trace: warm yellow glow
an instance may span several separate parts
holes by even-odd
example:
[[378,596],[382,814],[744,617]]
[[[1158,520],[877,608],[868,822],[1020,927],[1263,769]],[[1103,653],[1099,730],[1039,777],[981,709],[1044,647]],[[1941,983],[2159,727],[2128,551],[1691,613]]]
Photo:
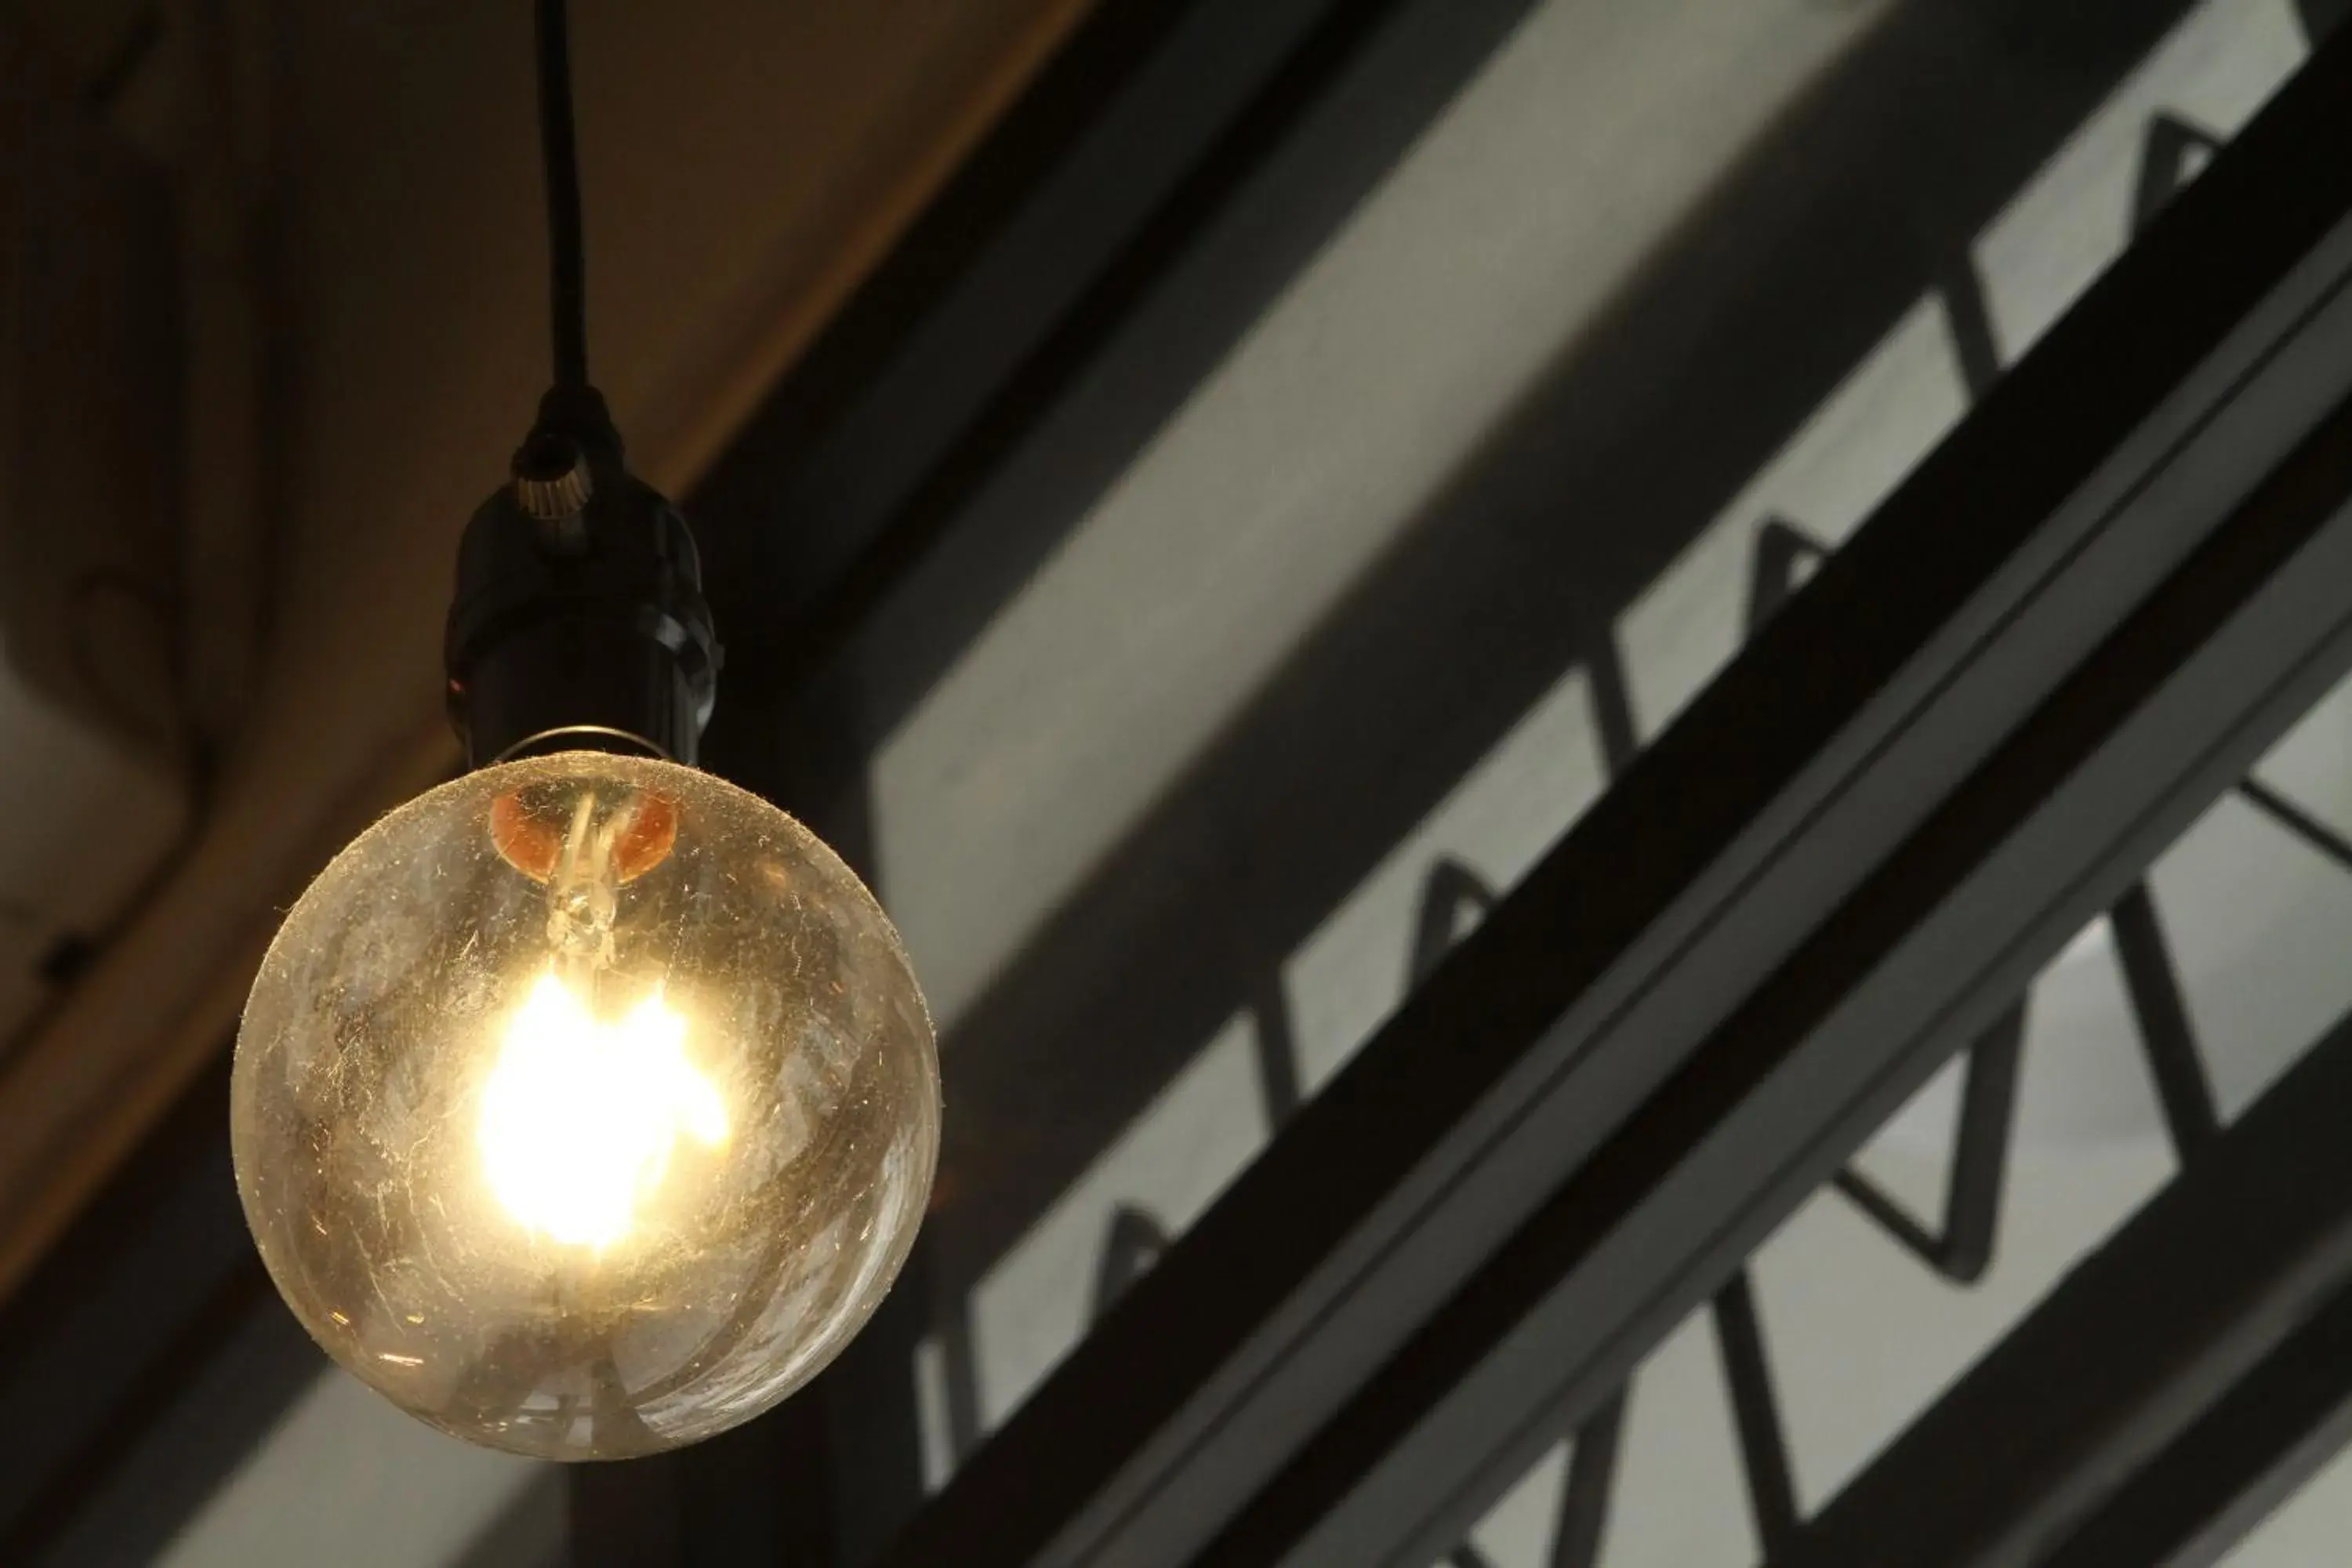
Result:
[[513,1017],[484,1091],[478,1136],[488,1185],[508,1212],[523,1226],[557,1242],[602,1248],[622,1240],[635,1225],[638,1205],[659,1186],[681,1133],[714,1149],[728,1139],[728,1118],[719,1092],[684,1054],[687,1021],[658,994],[648,995],[615,1024],[603,1022],[551,973],[541,977]]

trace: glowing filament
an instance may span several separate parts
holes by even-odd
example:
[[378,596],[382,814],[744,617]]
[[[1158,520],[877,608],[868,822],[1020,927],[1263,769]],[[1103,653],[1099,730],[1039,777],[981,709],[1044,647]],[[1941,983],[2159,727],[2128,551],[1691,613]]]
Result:
[[712,1149],[725,1144],[730,1127],[718,1089],[684,1055],[686,1021],[657,994],[647,996],[615,1024],[602,1021],[552,973],[541,976],[513,1017],[484,1091],[477,1136],[488,1184],[503,1206],[521,1226],[558,1242],[603,1248],[628,1235],[640,1205],[658,1187],[681,1134]]

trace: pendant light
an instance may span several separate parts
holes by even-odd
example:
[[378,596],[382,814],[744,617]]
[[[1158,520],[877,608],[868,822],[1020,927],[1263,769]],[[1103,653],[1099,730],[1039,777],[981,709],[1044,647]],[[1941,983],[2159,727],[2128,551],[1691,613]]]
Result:
[[555,379],[506,484],[465,531],[446,644],[449,706],[473,770],[395,809],[339,854],[291,909],[264,960],[243,1015],[232,1079],[232,1133],[239,1193],[259,1252],[289,1305],[331,1358],[405,1411],[456,1436],[516,1453],[562,1459],[629,1458],[697,1440],[760,1415],[824,1367],[873,1312],[908,1254],[929,1191],[940,1131],[932,1025],[895,931],[856,876],[793,818],[691,765],[713,700],[719,652],[691,535],[677,510],[625,468],[621,443],[586,371],[583,256],[563,0],[537,0],[539,88],[551,236]]

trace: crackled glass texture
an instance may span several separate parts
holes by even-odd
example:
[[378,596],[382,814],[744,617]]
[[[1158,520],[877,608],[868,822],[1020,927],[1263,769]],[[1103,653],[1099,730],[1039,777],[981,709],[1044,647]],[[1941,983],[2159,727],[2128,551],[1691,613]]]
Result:
[[571,752],[476,771],[397,808],[341,852],[296,903],[268,952],[244,1013],[233,1078],[233,1144],[245,1212],[271,1276],[304,1325],[334,1359],[408,1412],[456,1436],[516,1453],[562,1459],[625,1458],[695,1441],[760,1414],[814,1374],[871,1315],[906,1257],[928,1197],[939,1142],[937,1069],[929,1019],[895,931],[861,882],[820,842],[775,807],[705,773],[663,762]]

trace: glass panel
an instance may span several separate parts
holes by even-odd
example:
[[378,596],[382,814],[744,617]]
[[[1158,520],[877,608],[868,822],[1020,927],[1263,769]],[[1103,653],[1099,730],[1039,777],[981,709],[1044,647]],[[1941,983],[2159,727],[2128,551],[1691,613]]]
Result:
[[502,1568],[559,1568],[565,1549],[562,1468],[488,1452],[452,1441],[408,1417],[341,1373],[326,1372],[192,1519],[159,1560],[162,1568],[249,1568],[261,1563],[336,1563],[341,1568],[428,1568],[496,1563]]
[[881,882],[947,1031],[992,974],[1335,608],[1778,114],[1867,34],[1885,5],[1823,6],[1808,0],[1664,0],[1634,7],[1567,0],[1539,6],[1481,72],[881,748],[872,769]]

